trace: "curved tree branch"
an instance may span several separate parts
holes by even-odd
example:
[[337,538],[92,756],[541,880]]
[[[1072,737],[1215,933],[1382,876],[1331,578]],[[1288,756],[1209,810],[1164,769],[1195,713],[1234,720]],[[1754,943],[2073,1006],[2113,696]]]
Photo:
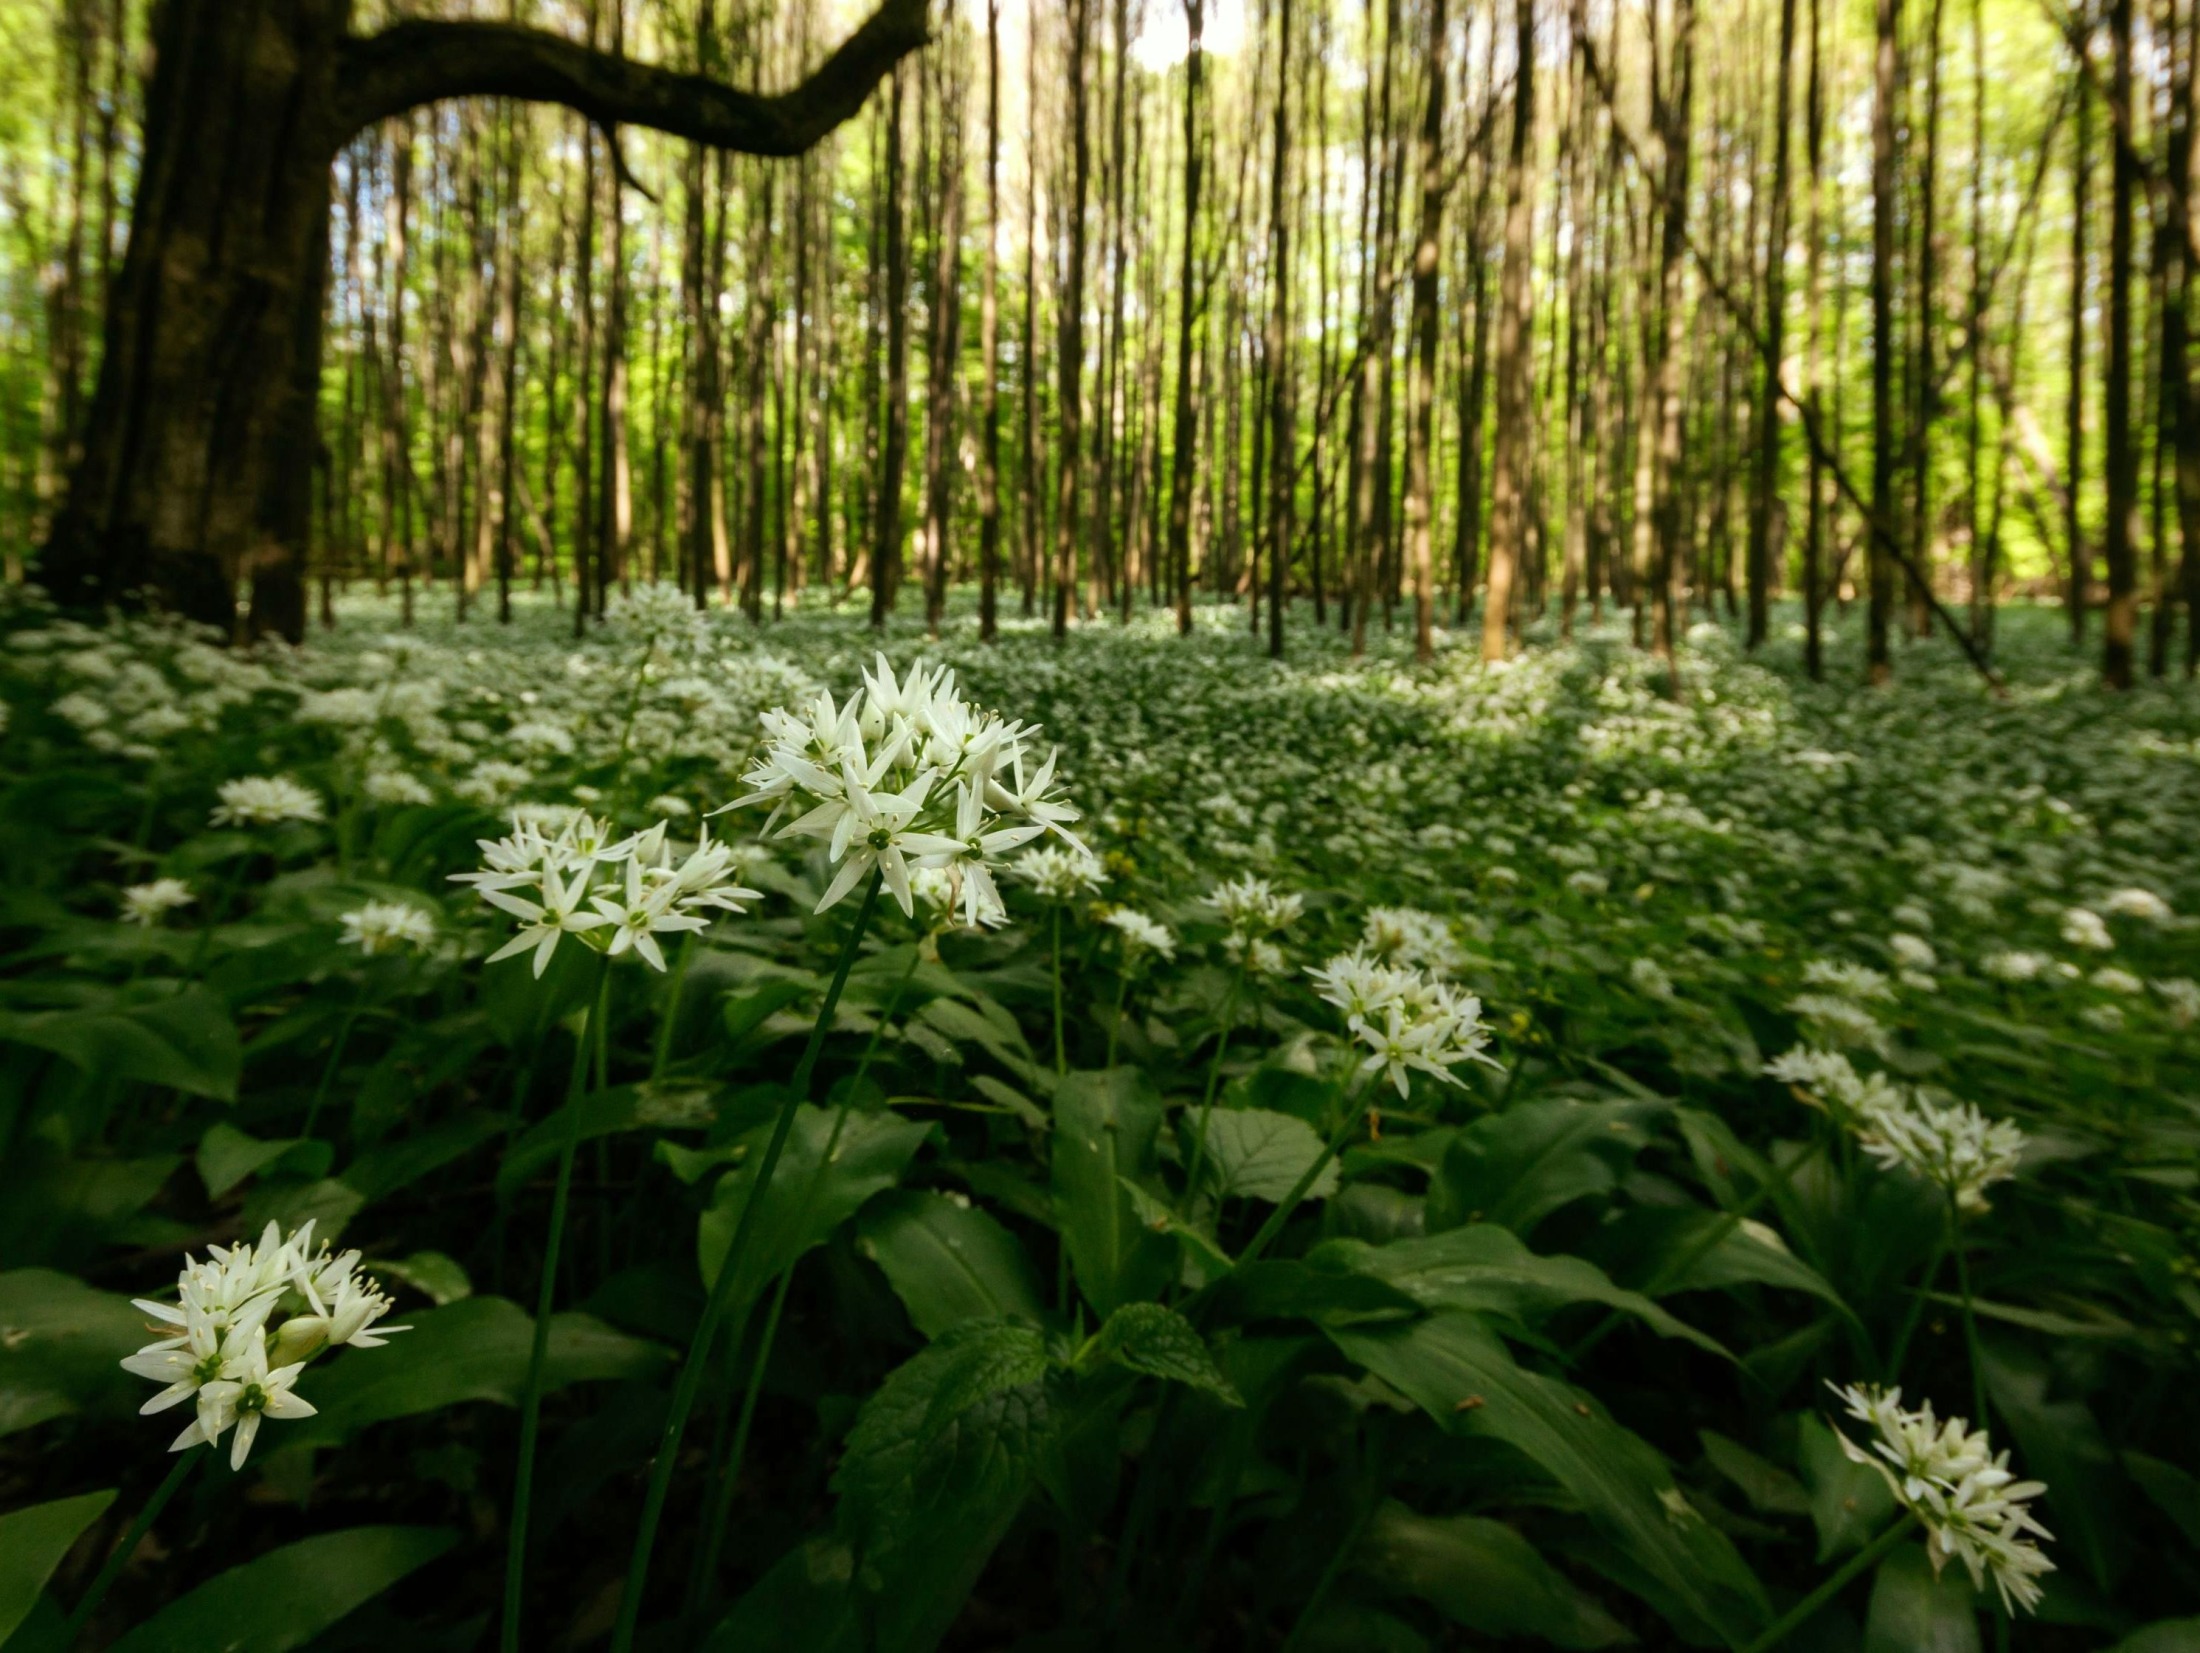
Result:
[[887,0],[802,83],[777,95],[740,91],[706,77],[625,60],[541,30],[498,23],[417,20],[398,23],[374,35],[344,42],[338,70],[340,137],[422,104],[463,96],[499,96],[568,106],[604,127],[636,124],[717,148],[765,156],[795,156],[806,152],[858,111],[881,78],[928,39],[927,0]]

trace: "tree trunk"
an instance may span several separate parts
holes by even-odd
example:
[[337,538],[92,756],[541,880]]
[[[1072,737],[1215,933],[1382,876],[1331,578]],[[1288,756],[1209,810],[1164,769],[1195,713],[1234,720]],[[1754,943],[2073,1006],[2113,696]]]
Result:
[[1183,124],[1184,153],[1183,238],[1180,267],[1176,381],[1173,408],[1167,562],[1175,598],[1178,632],[1191,632],[1191,529],[1193,469],[1197,458],[1197,431],[1193,395],[1194,342],[1203,311],[1203,294],[1196,267],[1203,155],[1199,139],[1198,109],[1204,69],[1204,0],[1185,0],[1188,36]]
[[907,457],[907,258],[903,203],[902,129],[903,121],[903,75],[895,72],[888,103],[884,180],[884,297],[886,348],[884,431],[881,448],[875,528],[871,553],[871,626],[882,630],[894,604],[902,560],[903,475]]
[[2137,158],[2131,139],[2133,0],[2110,0],[2112,129],[2119,135],[2112,146],[2110,249],[2108,276],[2104,431],[2106,502],[2104,553],[2108,588],[2103,647],[2103,678],[2108,687],[2124,691],[2132,686],[2137,613],[2135,526],[2137,510],[2138,458],[2131,418],[2132,346],[2132,279]]
[[999,180],[1000,108],[999,0],[987,0],[987,136],[986,169],[987,209],[980,314],[983,407],[980,455],[980,640],[992,642],[997,634],[1000,531],[1000,463],[998,325],[998,253],[1001,224]]
[[1895,441],[1893,295],[1897,201],[1896,108],[1899,43],[1900,0],[1876,0],[1875,90],[1872,119],[1873,252],[1870,283],[1872,314],[1873,521],[1865,526],[1869,569],[1868,672],[1871,682],[1884,683],[1891,675],[1887,630],[1893,601],[1893,566],[1886,548],[1895,524],[1894,508],[1897,460]]
[[1425,661],[1433,657],[1434,418],[1438,335],[1438,297],[1442,211],[1448,181],[1442,152],[1447,18],[1446,0],[1430,0],[1426,72],[1428,77],[1418,159],[1421,194],[1418,232],[1413,261],[1408,398],[1406,532],[1414,601],[1416,658]]
[[1778,472],[1781,427],[1779,404],[1785,313],[1792,76],[1796,0],[1780,0],[1775,106],[1775,156],[1765,260],[1765,334],[1761,388],[1757,412],[1755,480],[1751,498],[1747,548],[1748,646],[1755,648],[1766,640],[1771,579],[1770,529]]
[[1064,208],[1067,219],[1065,274],[1059,301],[1059,406],[1057,412],[1059,469],[1055,531],[1055,579],[1051,633],[1058,641],[1066,636],[1077,573],[1083,346],[1082,313],[1084,301],[1086,250],[1086,207],[1090,170],[1086,85],[1090,0],[1069,0],[1067,47],[1072,151],[1070,189]]
[[1483,619],[1483,657],[1486,662],[1502,661],[1507,653],[1516,573],[1523,563],[1528,537],[1527,482],[1530,403],[1532,392],[1532,286],[1529,264],[1533,254],[1534,204],[1528,159],[1534,119],[1534,0],[1514,0],[1516,27],[1513,128],[1508,160],[1504,255],[1497,316],[1496,363],[1497,396],[1488,587]]

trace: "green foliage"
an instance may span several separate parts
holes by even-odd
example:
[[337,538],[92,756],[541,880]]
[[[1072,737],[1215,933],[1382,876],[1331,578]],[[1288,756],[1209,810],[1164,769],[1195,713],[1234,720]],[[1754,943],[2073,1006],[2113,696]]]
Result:
[[0,1516],[0,1645],[4,1645],[36,1605],[45,1584],[81,1534],[109,1508],[116,1495],[112,1489],[35,1505]]
[[436,1528],[388,1526],[355,1528],[314,1537],[275,1550],[223,1572],[166,1607],[113,1644],[119,1653],[200,1653],[217,1646],[235,1653],[284,1653],[307,1644],[356,1609],[450,1549],[458,1535]]

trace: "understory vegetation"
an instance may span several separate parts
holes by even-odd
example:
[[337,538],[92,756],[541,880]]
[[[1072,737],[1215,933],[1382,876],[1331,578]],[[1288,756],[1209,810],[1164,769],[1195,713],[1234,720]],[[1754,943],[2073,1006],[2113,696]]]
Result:
[[[85,626],[12,591],[0,632],[0,1646],[294,1649],[1456,1648],[2185,1649],[2200,1645],[2200,1430],[2188,1409],[2200,1299],[2200,694],[2178,682],[2107,698],[2048,611],[2001,616],[1998,694],[1946,648],[1909,644],[1895,692],[1805,678],[1787,612],[1757,659],[1706,620],[1667,663],[1601,623],[1501,664],[1376,633],[1367,659],[1319,632],[1273,663],[1233,604],[1045,634],[953,610],[939,642],[800,607],[770,631],[644,585],[580,642],[547,604],[492,632],[354,601],[310,649],[235,649],[158,617]],[[1826,618],[1830,660],[1861,659],[1862,612]]]

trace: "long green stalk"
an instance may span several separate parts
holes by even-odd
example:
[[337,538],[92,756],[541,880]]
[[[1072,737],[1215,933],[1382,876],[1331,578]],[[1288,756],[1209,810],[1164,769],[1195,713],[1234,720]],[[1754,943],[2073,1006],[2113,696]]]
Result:
[[508,1538],[500,1645],[503,1653],[518,1653],[524,1594],[524,1575],[549,1330],[569,1205],[573,1168],[580,1140],[581,1104],[585,1089],[591,1040],[599,1040],[608,998],[610,958],[600,959],[592,1007],[585,1012],[576,1036],[565,1101],[566,1133],[560,1147],[522,1406],[519,1452]]
[[1058,1075],[1066,1073],[1066,1053],[1061,952],[1062,907],[1058,903],[1052,913],[1052,1002],[1055,1061]]
[[1767,1653],[1808,1622],[1849,1583],[1876,1564],[1906,1535],[1914,1517],[1906,1512],[1896,1522],[1776,1621],[1754,1641],[1748,1644],[1742,1653]]
[[1208,1125],[1219,1082],[1222,1065],[1234,1030],[1234,1011],[1247,974],[1242,964],[1226,995],[1221,1014],[1222,1025],[1205,1085],[1196,1129],[1192,1155],[1188,1165],[1184,1197],[1187,1203],[1196,1198],[1198,1179],[1204,1164]]
[[1948,1248],[1954,1255],[1961,1298],[1967,1353],[1971,1370],[1973,1397],[1972,1425],[1980,1430],[1988,1427],[1987,1400],[1981,1348],[1966,1253],[1960,1231],[1960,1216],[1954,1193],[1951,1189],[1948,1196]]
[[699,1392],[718,1325],[730,1304],[739,1263],[792,1128],[798,1107],[807,1099],[822,1046],[876,903],[882,876],[875,870],[867,883],[861,906],[845,941],[818,1016],[791,1083],[788,1096],[758,1164],[753,1183],[682,1366],[649,1483],[613,1634],[612,1653],[631,1653],[650,1562],[682,1436]]
[[130,1525],[119,1544],[112,1549],[97,1575],[66,1620],[52,1646],[63,1651],[72,1647],[102,1600],[165,1507],[202,1459],[210,1455],[212,1446],[204,1450],[193,1448],[177,1454],[172,1468]]

